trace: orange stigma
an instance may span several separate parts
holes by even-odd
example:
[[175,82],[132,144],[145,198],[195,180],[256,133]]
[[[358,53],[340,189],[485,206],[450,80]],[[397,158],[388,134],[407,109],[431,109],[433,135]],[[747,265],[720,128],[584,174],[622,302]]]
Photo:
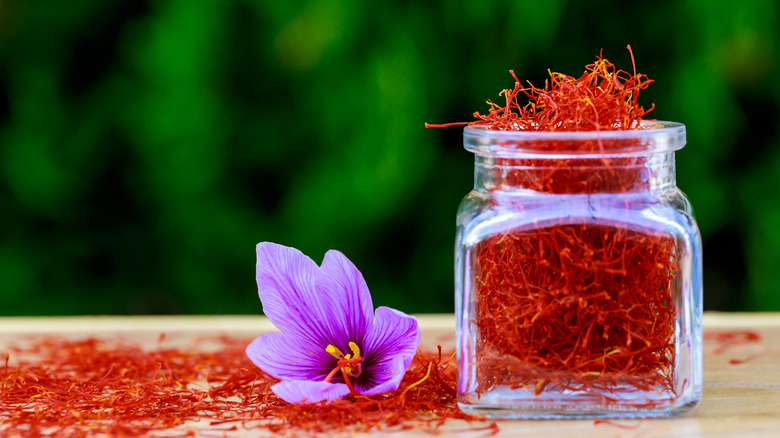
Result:
[[[345,354],[338,348],[331,344],[328,345],[325,350],[327,352],[338,360],[336,367],[328,374],[324,380],[325,382],[329,382],[340,370],[341,372],[345,383],[352,394],[358,394],[351,382],[350,378],[350,374],[356,372],[359,374],[359,364],[363,359],[360,354],[360,350],[356,343],[352,342],[349,342],[349,347],[353,354]],[[355,374],[353,377],[357,377]]]

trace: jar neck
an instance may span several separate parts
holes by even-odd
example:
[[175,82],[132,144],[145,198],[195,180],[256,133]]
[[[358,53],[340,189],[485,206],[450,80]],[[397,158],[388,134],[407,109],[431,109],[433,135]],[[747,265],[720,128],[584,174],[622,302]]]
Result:
[[476,154],[475,167],[475,190],[493,192],[532,192],[550,194],[640,193],[645,192],[661,192],[676,187],[674,151],[649,155],[606,155],[596,158],[592,156],[584,158],[551,158],[540,155],[507,158]]

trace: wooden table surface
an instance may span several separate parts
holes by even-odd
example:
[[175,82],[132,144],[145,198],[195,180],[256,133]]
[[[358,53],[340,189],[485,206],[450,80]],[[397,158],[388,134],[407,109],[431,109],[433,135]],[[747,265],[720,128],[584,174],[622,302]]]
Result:
[[[691,415],[666,419],[642,420],[619,420],[609,423],[597,423],[592,420],[512,421],[499,422],[500,436],[585,437],[780,437],[780,313],[750,313],[729,314],[707,313],[704,318],[705,339],[704,346],[704,395],[699,408]],[[166,333],[168,340],[195,335],[224,333],[233,336],[250,338],[275,328],[264,318],[257,316],[185,316],[179,317],[76,317],[0,318],[0,350],[10,341],[17,342],[29,335],[54,334],[77,338],[91,336],[111,337],[116,336],[142,343],[157,341],[160,333]],[[452,315],[420,315],[419,319],[424,345],[450,347],[454,346],[454,319]],[[753,330],[762,336],[761,341],[723,348],[723,344],[713,338],[716,333],[732,332],[738,330]],[[267,436],[261,430],[246,430],[229,436]],[[444,430],[461,428],[462,424],[447,424]],[[470,432],[463,436],[482,436],[485,432]],[[384,433],[390,437],[401,433]]]

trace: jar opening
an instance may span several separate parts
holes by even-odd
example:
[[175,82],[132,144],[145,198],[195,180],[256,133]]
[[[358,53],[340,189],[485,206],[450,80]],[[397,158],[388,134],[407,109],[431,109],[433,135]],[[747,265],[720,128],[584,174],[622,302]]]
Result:
[[685,145],[686,139],[685,125],[679,123],[662,121],[642,121],[640,129],[611,131],[504,131],[492,130],[484,125],[467,126],[464,130],[464,145],[467,150],[481,156],[513,158],[595,158],[629,156],[645,156],[675,151],[680,149]]

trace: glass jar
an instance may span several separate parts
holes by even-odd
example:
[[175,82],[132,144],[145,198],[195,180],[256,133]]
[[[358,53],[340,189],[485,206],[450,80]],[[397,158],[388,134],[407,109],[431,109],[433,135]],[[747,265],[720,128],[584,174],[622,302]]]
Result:
[[499,418],[620,417],[652,417],[687,413],[696,407],[702,394],[702,244],[689,201],[676,186],[674,152],[685,145],[685,126],[669,122],[644,122],[641,130],[574,132],[493,131],[477,125],[464,128],[464,147],[475,154],[475,184],[458,209],[456,248],[456,302],[459,406],[467,413]]

